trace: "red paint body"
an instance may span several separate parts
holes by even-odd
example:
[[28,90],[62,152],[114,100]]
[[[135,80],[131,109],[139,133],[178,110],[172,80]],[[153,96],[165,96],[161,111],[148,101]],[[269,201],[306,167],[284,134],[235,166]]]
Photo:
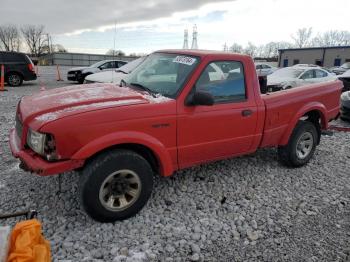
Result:
[[[83,166],[85,161],[103,150],[115,146],[127,144],[137,144],[148,148],[154,155],[159,164],[159,173],[167,177],[177,170],[199,164],[254,152],[260,147],[272,147],[286,144],[298,120],[308,112],[316,110],[321,115],[322,129],[327,129],[329,121],[337,116],[339,109],[339,99],[343,83],[338,81],[301,87],[266,95],[260,95],[260,89],[253,61],[249,56],[219,52],[201,51],[168,50],[163,52],[198,56],[201,60],[177,98],[157,103],[146,97],[141,93],[128,88],[107,84],[96,84],[61,88],[43,92],[33,96],[23,98],[16,112],[23,123],[22,140],[12,129],[10,142],[13,154],[24,162],[29,169],[41,175],[50,175],[76,169]],[[185,106],[185,100],[200,74],[207,64],[216,60],[239,61],[244,65],[247,98],[244,102],[221,104],[210,106]],[[60,161],[48,162],[25,147],[26,135],[29,127],[40,132],[52,134],[55,139]],[[242,117],[242,110],[250,109],[253,113],[247,117]],[[112,101],[116,105],[103,104]],[[70,110],[72,106],[76,108],[74,111]],[[46,118],[40,115],[48,114]]]

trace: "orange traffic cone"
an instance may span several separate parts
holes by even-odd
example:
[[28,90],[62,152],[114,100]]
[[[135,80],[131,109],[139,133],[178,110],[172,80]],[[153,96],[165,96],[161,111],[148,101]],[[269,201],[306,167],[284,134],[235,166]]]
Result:
[[8,90],[4,88],[5,83],[4,79],[5,81],[5,75],[4,77],[5,72],[5,68],[4,65],[1,65],[0,80],[0,92],[2,91],[6,91]]
[[57,75],[56,80],[59,81],[63,81],[63,78],[62,80],[59,68],[59,65],[56,65],[57,71]]
[[36,74],[39,78],[39,66],[37,64],[35,70],[36,68],[35,72],[36,70]]

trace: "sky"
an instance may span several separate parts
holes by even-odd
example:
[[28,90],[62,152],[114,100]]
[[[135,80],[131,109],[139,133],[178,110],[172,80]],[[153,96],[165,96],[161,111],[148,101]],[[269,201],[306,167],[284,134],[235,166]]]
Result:
[[195,23],[198,29],[198,45],[200,49],[222,50],[225,43],[229,46],[234,43],[245,45],[250,41],[257,45],[264,44],[271,41],[292,41],[291,35],[299,28],[312,27],[315,35],[328,30],[350,30],[349,16],[350,0],[218,0],[114,0],[59,0],[16,0],[16,6],[12,0],[1,0],[0,15],[0,24],[10,23],[19,25],[28,24],[43,24],[47,32],[51,34],[53,43],[62,45],[71,52],[93,53],[102,54],[114,48],[128,53],[148,53],[159,49],[176,48],[182,48],[184,29],[189,29],[189,43],[191,47],[192,29]]

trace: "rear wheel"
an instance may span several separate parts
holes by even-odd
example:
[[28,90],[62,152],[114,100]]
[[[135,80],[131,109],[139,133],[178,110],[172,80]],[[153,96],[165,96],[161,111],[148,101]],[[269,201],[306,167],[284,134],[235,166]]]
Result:
[[314,124],[310,122],[306,121],[299,121],[292,134],[287,145],[285,146],[280,146],[278,149],[278,153],[280,161],[287,166],[296,167],[302,166],[309,162],[313,155],[315,151],[318,141],[318,133],[316,128]]
[[92,161],[83,169],[80,180],[80,193],[82,205],[88,214],[94,219],[101,222],[111,222],[126,219],[138,213],[147,202],[151,194],[153,186],[153,172],[149,163],[141,156],[132,151],[126,150],[115,150],[103,153],[97,157]]
[[7,82],[9,85],[10,86],[14,87],[21,86],[23,82],[23,77],[17,73],[10,73],[7,77]]

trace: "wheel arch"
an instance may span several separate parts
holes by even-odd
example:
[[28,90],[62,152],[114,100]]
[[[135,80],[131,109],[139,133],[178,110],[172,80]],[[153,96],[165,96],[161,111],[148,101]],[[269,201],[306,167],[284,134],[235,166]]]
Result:
[[7,81],[8,76],[12,74],[16,74],[22,77],[23,80],[24,76],[22,72],[18,71],[11,70],[6,72],[5,71],[4,77],[5,75],[5,80]]
[[72,159],[78,159],[88,161],[100,154],[109,150],[118,149],[128,149],[139,154],[149,162],[153,170],[163,176],[170,176],[175,171],[176,167],[174,167],[169,153],[161,142],[149,135],[136,132],[126,132],[124,133],[118,133],[106,135],[91,142],[82,148],[72,156]]
[[327,129],[328,127],[328,122],[326,117],[327,113],[327,111],[324,105],[320,103],[316,102],[317,103],[311,103],[306,105],[299,110],[294,117],[288,126],[284,135],[281,139],[279,143],[279,145],[285,145],[287,144],[292,133],[299,120],[306,120],[311,122],[315,124],[317,130],[319,135],[318,139],[318,143],[319,143],[322,129]]

